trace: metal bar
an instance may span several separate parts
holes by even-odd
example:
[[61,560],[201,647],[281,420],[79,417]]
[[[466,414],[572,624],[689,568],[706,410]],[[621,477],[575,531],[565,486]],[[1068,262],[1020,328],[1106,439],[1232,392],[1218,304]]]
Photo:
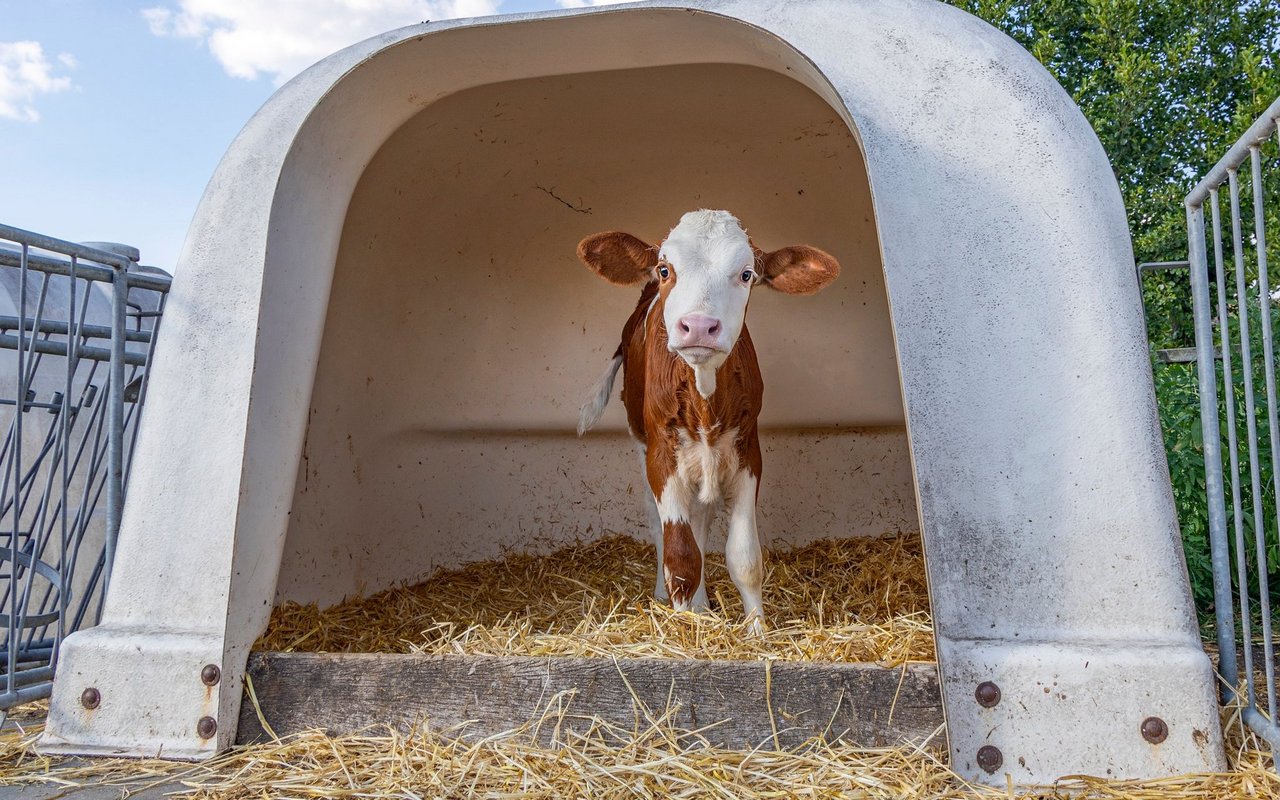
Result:
[[[157,292],[163,294],[168,292],[171,287],[172,278],[165,275],[133,271],[127,273],[127,282],[131,288],[138,288]],[[143,317],[153,315],[153,312],[144,312],[138,315]]]
[[[33,255],[29,256],[28,267],[42,273],[54,275],[67,275],[69,269],[67,261],[46,256]],[[112,279],[112,270],[108,267],[83,264],[79,267],[80,277],[90,280],[108,282]],[[17,267],[19,259],[15,254],[6,250],[0,249],[0,266]]]
[[1250,149],[1269,137],[1276,128],[1276,120],[1280,115],[1280,98],[1277,98],[1258,118],[1218,162],[1197,184],[1185,198],[1185,205],[1200,205],[1208,195],[1209,190],[1221,186],[1228,178],[1228,174],[1236,170],[1249,156]]
[[[168,292],[172,279],[163,275],[151,273],[130,272],[130,285],[158,292]],[[32,254],[29,258],[29,268],[48,274],[57,275],[68,275],[68,262],[54,258]],[[111,268],[82,263],[78,267],[79,277],[100,282],[112,282],[114,273]],[[0,249],[0,266],[18,267],[18,257],[12,252]]]
[[[22,345],[37,353],[60,356],[66,356],[68,351],[66,342],[55,341],[46,339],[37,339],[27,340],[11,334],[0,334],[0,349],[16,349]],[[112,350],[108,348],[82,346],[77,349],[80,356],[92,360],[109,362],[112,358]],[[125,351],[122,363],[142,367],[146,362],[146,354]]]
[[[20,663],[41,662],[48,662],[54,651],[54,646],[50,644],[41,644],[49,640],[37,640],[36,645],[19,648],[17,652],[18,659]],[[8,647],[0,647],[0,653],[7,655],[8,651]]]
[[17,671],[14,676],[14,682],[15,686],[26,686],[43,681],[51,681],[54,671],[52,666],[40,666],[32,668]]
[[58,252],[70,256],[76,256],[81,259],[97,262],[127,270],[132,262],[120,255],[81,244],[60,239],[7,225],[0,224],[0,238],[22,243],[27,247],[31,247]]
[[[1237,570],[1243,588],[1242,595],[1247,592],[1247,561],[1244,557],[1245,549],[1245,537],[1243,521],[1238,444],[1238,426],[1235,407],[1233,367],[1231,349],[1230,320],[1228,313],[1223,251],[1222,227],[1218,192],[1215,188],[1210,194],[1210,201],[1220,336],[1220,355],[1223,365],[1224,401],[1227,421],[1232,509],[1232,527],[1236,544]],[[1231,639],[1230,652],[1234,661],[1235,624],[1230,614],[1217,613],[1215,604],[1216,620],[1220,649],[1224,639],[1222,632],[1227,630]],[[1220,582],[1224,587],[1223,592],[1230,606],[1230,575],[1220,575],[1215,571],[1215,603],[1218,601],[1217,586]],[[1239,685],[1238,667],[1232,667],[1235,676],[1231,683],[1232,697]],[[1247,626],[1248,609],[1246,601],[1239,611]],[[1250,653],[1247,668],[1252,669]]]
[[1280,751],[1280,727],[1260,711],[1253,707],[1247,707],[1241,711],[1241,717],[1251,729],[1269,743],[1274,751]]
[[[88,415],[77,414],[77,421],[86,417],[72,466],[73,471],[79,471],[82,463],[87,463],[85,485],[81,491],[72,528],[75,532],[70,561],[66,568],[69,573],[74,574],[77,568],[84,533],[96,507],[97,497],[93,490],[94,484],[100,481],[97,476],[104,455],[100,449],[104,404],[98,403],[91,408]],[[86,378],[85,393],[91,388],[101,362],[92,361]],[[87,400],[83,396],[78,402],[78,407],[83,408]],[[81,603],[89,602],[86,596],[81,598]],[[73,625],[71,629],[76,630],[79,625]]]
[[110,581],[122,511],[124,472],[124,401],[126,349],[125,344],[127,301],[129,288],[126,271],[120,270],[113,285],[111,351],[107,417],[108,430],[107,485],[107,529],[105,539],[105,566],[103,592],[109,591]]
[[[84,623],[90,604],[90,599],[97,594],[96,588],[103,572],[102,555],[98,554],[83,597],[77,607],[76,614],[72,621],[72,630],[79,630]],[[100,621],[101,609],[100,603],[96,610],[91,624],[96,625]]]
[[34,409],[44,409],[49,410],[51,414],[57,409],[61,408],[61,402],[38,402],[31,399],[21,403],[15,400],[0,398],[0,406],[21,406],[23,411],[28,411]]
[[1215,608],[1218,614],[1218,638],[1220,650],[1219,672],[1227,683],[1222,690],[1223,701],[1228,701],[1233,695],[1238,678],[1231,607],[1229,553],[1226,530],[1220,436],[1217,405],[1217,383],[1210,304],[1203,206],[1186,206],[1190,259],[1200,404],[1207,492],[1209,500],[1209,526],[1212,567],[1215,578]]
[[52,688],[52,682],[45,682],[34,686],[8,691],[0,695],[0,709],[7,709],[17,705],[32,702],[50,697]]
[[[55,320],[41,320],[38,327],[15,316],[0,315],[0,331],[17,330],[19,326],[25,324],[25,330],[30,331],[35,330],[40,333],[47,334],[68,335],[74,326],[78,338],[91,338],[110,339],[112,329],[108,326],[88,324],[72,325],[72,323]],[[151,341],[151,332],[146,330],[128,330],[126,334],[126,341],[132,342],[147,343]]]
[[[16,645],[18,638],[17,587],[18,558],[8,560],[9,568],[8,573],[9,583],[6,589],[9,601],[6,642],[10,645],[7,655],[6,684],[6,694],[16,694],[15,674],[17,669]],[[14,445],[10,453],[11,483],[14,498],[12,532],[9,544],[12,551],[16,553],[18,549],[21,529],[21,512],[17,501],[21,491],[21,451],[23,414],[18,409],[13,417]],[[17,383],[15,398],[24,399],[27,395],[26,375],[22,342],[25,333],[21,329],[18,335],[19,343],[15,349],[17,365],[16,379]],[[26,312],[27,267],[28,247],[24,242],[20,250],[18,313],[25,316]]]
[[[1273,334],[1271,322],[1271,298],[1268,280],[1262,174],[1259,148],[1255,145],[1250,150],[1253,205],[1255,220],[1255,239],[1258,273],[1258,292],[1261,320],[1268,419],[1275,496],[1280,499],[1280,423],[1277,412],[1276,383]],[[1265,538],[1255,541],[1258,561],[1259,599],[1261,614],[1269,717],[1276,720],[1277,708],[1274,656],[1268,570]]]
[[[1142,290],[1142,280],[1144,273],[1162,270],[1183,269],[1189,267],[1189,261],[1183,260],[1178,261],[1168,261],[1146,262],[1138,264],[1137,269],[1137,274],[1139,286],[1139,299],[1143,313],[1144,329],[1146,324],[1146,313],[1145,300]],[[1186,359],[1187,363],[1195,359]]]
[[[1240,326],[1241,371],[1245,397],[1247,442],[1249,457],[1255,542],[1264,536],[1261,485],[1257,447],[1257,417],[1252,372],[1252,347],[1249,327],[1248,308],[1239,201],[1238,174],[1233,170],[1228,173],[1231,216],[1233,252]],[[1251,640],[1251,611],[1248,592],[1247,561],[1239,561],[1246,550],[1242,539],[1238,551],[1238,566],[1241,583],[1240,595],[1242,636],[1247,645]],[[1245,646],[1244,651],[1244,667],[1248,705],[1256,705],[1256,694],[1251,647]],[[1235,644],[1233,640],[1229,645],[1234,654]]]
[[77,351],[81,330],[77,322],[84,323],[75,313],[78,257],[72,256],[70,262],[68,297],[67,343],[68,348],[65,360],[63,400],[60,419],[60,436],[62,445],[62,493],[59,505],[59,566],[65,584],[58,590],[58,620],[49,663],[55,663],[61,644],[67,633],[66,620],[73,573],[67,568],[69,559],[70,529],[68,493],[71,485],[70,458],[72,400],[75,374],[79,365],[79,356]]

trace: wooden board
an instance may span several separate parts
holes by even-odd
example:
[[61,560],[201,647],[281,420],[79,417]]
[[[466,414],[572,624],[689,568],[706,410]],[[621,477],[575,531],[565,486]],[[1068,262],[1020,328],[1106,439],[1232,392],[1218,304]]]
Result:
[[[778,745],[791,747],[817,735],[867,747],[933,740],[942,746],[942,709],[935,664],[919,664],[890,669],[867,664],[821,664],[786,662],[726,661],[448,655],[254,653],[248,667],[264,718],[279,736],[319,727],[334,735],[390,725],[402,730],[426,720],[436,731],[467,723],[460,736],[480,737],[506,731],[541,717],[550,703],[569,712],[560,728],[584,730],[593,715],[630,731],[674,706],[673,725],[688,729],[707,728],[704,734],[715,746],[746,749],[773,744],[775,726]],[[241,708],[238,741],[245,744],[267,738],[248,694]],[[556,727],[552,721],[536,733],[544,743],[554,740]]]

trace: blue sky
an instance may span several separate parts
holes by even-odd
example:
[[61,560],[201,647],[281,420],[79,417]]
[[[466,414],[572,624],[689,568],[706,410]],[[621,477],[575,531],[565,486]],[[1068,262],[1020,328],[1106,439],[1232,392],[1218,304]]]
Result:
[[122,241],[140,247],[144,262],[172,270],[197,202],[221,155],[240,128],[281,83],[328,53],[379,32],[426,19],[601,4],[601,0],[0,0],[0,222],[76,241],[99,240]]

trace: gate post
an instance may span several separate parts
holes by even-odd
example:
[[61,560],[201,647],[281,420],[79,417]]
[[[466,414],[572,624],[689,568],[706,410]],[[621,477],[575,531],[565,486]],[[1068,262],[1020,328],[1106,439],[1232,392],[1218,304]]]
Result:
[[[1209,498],[1209,526],[1219,653],[1218,673],[1225,683],[1218,688],[1222,702],[1230,702],[1234,696],[1238,675],[1232,603],[1229,548],[1227,539],[1220,432],[1217,402],[1217,382],[1208,272],[1203,205],[1187,204],[1186,209],[1200,407],[1207,493]],[[1220,320],[1226,341],[1226,320]]]

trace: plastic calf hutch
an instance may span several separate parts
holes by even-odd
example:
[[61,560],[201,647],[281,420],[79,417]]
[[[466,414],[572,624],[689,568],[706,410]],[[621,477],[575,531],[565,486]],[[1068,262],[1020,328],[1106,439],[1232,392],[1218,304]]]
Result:
[[[103,624],[67,639],[43,746],[47,751],[206,757],[234,742],[248,650],[279,599],[331,602],[544,535],[644,529],[639,471],[615,405],[601,435],[573,438],[577,402],[612,351],[634,294],[606,286],[573,259],[580,236],[619,227],[656,241],[689,208],[732,209],[766,249],[806,241],[834,252],[846,271],[829,293],[804,300],[758,293],[750,317],[767,385],[761,531],[766,540],[885,532],[923,526],[952,759],[961,774],[996,783],[1050,781],[1062,775],[1147,776],[1224,767],[1211,668],[1197,636],[1157,420],[1125,212],[1106,155],[1072,100],[1020,46],[976,18],[933,2],[777,2],[729,0],[423,24],[372,39],[328,58],[283,87],[246,126],[217,169],[190,229],[159,348]],[[87,686],[99,690],[96,709],[81,704]]]

